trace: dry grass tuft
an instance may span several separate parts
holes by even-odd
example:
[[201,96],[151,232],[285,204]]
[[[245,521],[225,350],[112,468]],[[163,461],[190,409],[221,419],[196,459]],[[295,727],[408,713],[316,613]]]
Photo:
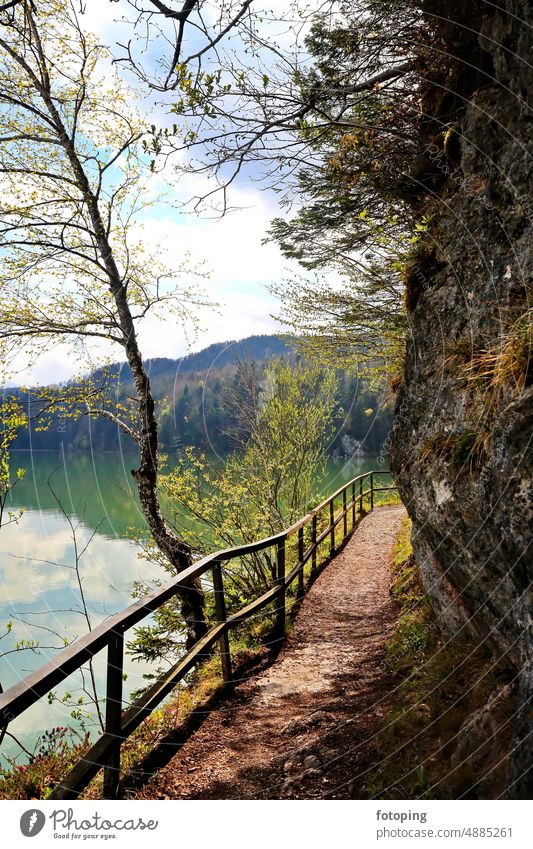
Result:
[[510,385],[518,392],[522,391],[528,383],[531,377],[533,355],[533,307],[529,309],[521,315],[501,337],[498,345],[479,352],[473,356],[460,370],[460,375],[468,381],[483,384],[490,393],[498,394],[501,389]]

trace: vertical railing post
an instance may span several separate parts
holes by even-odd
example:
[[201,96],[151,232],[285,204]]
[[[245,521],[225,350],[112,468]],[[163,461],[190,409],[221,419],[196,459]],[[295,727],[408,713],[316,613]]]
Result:
[[332,499],[329,504],[330,520],[330,557],[333,557],[335,552],[335,543],[334,508],[334,499]]
[[[226,607],[223,584],[222,567],[220,560],[214,560],[212,567],[213,585],[215,601],[215,612],[217,623],[225,623],[227,619]],[[220,638],[219,643],[221,658],[221,663],[223,679],[225,684],[229,685],[233,683],[229,636],[226,628]]]
[[344,538],[346,538],[348,532],[347,525],[347,492],[345,488],[343,491],[343,524]]
[[374,474],[372,471],[370,474],[370,510],[373,510],[374,506]]
[[363,501],[364,483],[365,477],[364,475],[360,477],[359,486],[359,511],[360,515],[362,515],[364,511],[363,506]]
[[103,795],[105,799],[113,799],[117,797],[120,775],[120,752],[121,744],[123,664],[124,637],[122,631],[113,631],[108,646],[107,663],[106,699],[105,722],[105,733],[113,736],[113,743],[104,766]]
[[277,563],[276,574],[276,582],[282,589],[279,595],[276,599],[276,609],[275,640],[283,640],[285,635],[286,613],[286,595],[285,580],[286,564],[285,549],[286,541],[284,536],[277,546],[276,563]]
[[312,524],[311,543],[313,547],[312,552],[312,561],[311,570],[313,574],[316,572],[317,564],[317,516],[315,513],[312,518]]
[[298,561],[301,565],[298,575],[298,593],[299,597],[302,597],[304,593],[304,569],[303,565],[304,551],[304,527],[302,526],[298,531]]
[[356,519],[356,486],[355,481],[352,484],[352,528],[355,527]]

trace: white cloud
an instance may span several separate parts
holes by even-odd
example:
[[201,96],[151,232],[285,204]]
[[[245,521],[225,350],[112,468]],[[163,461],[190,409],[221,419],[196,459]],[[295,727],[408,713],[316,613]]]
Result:
[[[143,225],[143,237],[148,246],[160,244],[164,247],[164,258],[169,267],[178,267],[185,253],[190,253],[192,264],[204,262],[210,273],[210,279],[197,281],[218,308],[202,308],[199,313],[201,332],[193,347],[198,349],[214,342],[241,338],[258,333],[272,333],[282,330],[281,325],[270,316],[279,312],[279,302],[268,292],[268,286],[286,275],[288,264],[275,244],[262,245],[262,240],[276,209],[269,205],[264,194],[253,190],[235,190],[232,194],[232,202],[243,208],[217,220],[178,216],[175,224],[167,220],[144,220]],[[175,356],[185,353],[186,345],[172,322],[162,326],[152,318],[143,325],[139,335],[146,356]]]
[[[75,572],[71,569],[75,561],[70,527],[65,519],[54,512],[27,510],[17,524],[12,524],[3,528],[0,543],[0,558],[4,566],[0,572],[1,612],[13,605],[17,610],[22,604],[25,609],[36,603],[57,597],[61,599],[60,607],[79,606],[79,593]],[[128,598],[132,576],[156,572],[154,568],[138,559],[138,551],[130,541],[118,539],[109,539],[96,533],[81,562],[82,574],[88,579],[84,588],[89,605],[100,610],[104,604],[112,609],[119,609]],[[92,533],[91,529],[80,523],[77,534],[80,550],[87,543]],[[115,551],[115,556],[110,556],[111,546]]]
[[[195,216],[184,215],[176,211],[174,220],[170,217],[168,209],[163,208],[163,217],[144,218],[142,225],[142,237],[148,253],[154,249],[170,269],[180,268],[186,254],[190,254],[192,265],[204,263],[210,274],[208,279],[197,278],[198,288],[204,290],[211,302],[219,306],[199,308],[198,313],[200,333],[194,339],[193,326],[189,325],[189,333],[185,334],[174,318],[166,320],[149,317],[139,326],[139,341],[145,357],[177,357],[187,353],[190,345],[195,351],[212,343],[238,339],[254,334],[279,332],[283,328],[270,316],[279,312],[279,303],[268,291],[269,284],[287,276],[289,265],[275,244],[262,245],[262,241],[272,218],[276,213],[276,207],[269,204],[267,196],[257,189],[234,189],[231,196],[233,205],[242,207],[221,219],[211,220]],[[89,363],[74,356],[70,346],[62,344],[43,354],[32,367],[16,374],[16,383],[44,384],[63,381],[76,374]],[[124,359],[122,348],[91,341],[89,346],[95,360],[103,355],[119,360]]]

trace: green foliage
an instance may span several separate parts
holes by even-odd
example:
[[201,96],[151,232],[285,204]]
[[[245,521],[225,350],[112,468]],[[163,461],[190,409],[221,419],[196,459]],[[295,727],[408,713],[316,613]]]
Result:
[[472,454],[473,448],[475,444],[476,436],[472,431],[467,430],[455,437],[454,444],[454,450],[451,458],[451,462],[454,467],[462,467],[467,463]]
[[411,534],[412,530],[412,523],[409,517],[405,517],[393,548],[392,559],[395,572],[396,581],[392,588],[393,594],[399,590],[402,585],[400,578],[402,568],[404,564],[412,554]]
[[[200,553],[250,542],[275,534],[304,514],[315,498],[316,473],[324,458],[324,450],[333,422],[338,382],[333,372],[328,373],[314,366],[275,360],[268,364],[263,375],[254,364],[240,363],[239,380],[232,400],[239,410],[241,449],[233,454],[218,468],[213,469],[202,454],[192,449],[187,450],[174,470],[163,477],[162,483],[171,502],[180,508],[173,520],[193,551]],[[179,655],[182,644],[182,622],[177,605],[172,601],[154,613],[153,622],[138,629],[128,649],[136,656],[158,661]],[[275,575],[271,551],[251,555],[229,565],[225,572],[225,589],[230,609],[241,606],[271,586]],[[160,563],[168,573],[173,570],[152,545],[144,543],[145,557]],[[142,594],[150,588],[138,585],[135,592]]]
[[[227,401],[238,391],[239,377],[234,355],[255,359],[260,374],[267,359],[280,356],[292,364],[297,361],[297,341],[292,337],[281,339],[275,336],[258,336],[245,339],[234,345],[213,345],[180,361],[162,358],[147,362],[153,391],[157,404],[159,426],[158,431],[161,448],[171,455],[189,445],[209,453],[227,455],[239,446],[234,436],[241,431],[240,410]],[[45,387],[39,390],[10,390],[12,399],[21,405],[25,404],[38,418],[19,433],[14,447],[21,449],[58,450],[62,447],[79,451],[115,451],[121,448],[117,424],[101,418],[88,421],[88,416],[81,414],[81,399],[90,392],[96,405],[112,410],[133,427],[135,422],[127,408],[127,395],[134,395],[131,373],[126,366],[113,365],[97,371],[75,388],[78,382],[67,387]],[[383,401],[382,384],[370,385],[353,374],[347,363],[342,369],[334,366],[339,386],[334,413],[334,438],[328,450],[335,451],[344,435],[363,443],[366,453],[379,453],[390,427],[393,412]],[[53,401],[53,409],[47,416],[47,427],[40,429],[46,416],[37,414]]]
[[333,424],[337,387],[337,380],[334,374],[309,365],[295,365],[279,360],[269,364],[262,376],[253,365],[241,365],[239,388],[233,399],[240,409],[240,439],[243,450],[230,456],[221,469],[208,468],[203,457],[191,451],[164,480],[165,489],[172,501],[184,508],[197,522],[194,528],[196,550],[205,550],[207,543],[219,547],[251,541],[276,532],[296,519],[311,502],[317,470],[324,459],[324,449]]
[[[512,700],[503,702],[501,724],[495,731],[493,748],[478,760],[476,772],[471,763],[451,764],[451,755],[462,740],[461,728],[477,709],[485,707],[492,693],[513,674],[504,662],[496,663],[486,647],[467,640],[443,641],[432,608],[424,591],[410,544],[411,522],[405,519],[393,553],[393,576],[391,592],[400,609],[397,629],[387,648],[386,663],[396,678],[389,711],[376,737],[375,766],[368,774],[361,792],[361,798],[409,799],[424,798],[458,798],[464,792],[471,798],[487,798],[487,788],[505,781],[505,759],[502,755],[513,731],[509,719],[515,709]],[[479,796],[478,783],[486,775],[489,782]]]
[[416,664],[424,659],[426,652],[435,647],[438,635],[431,606],[422,586],[413,554],[410,540],[411,530],[411,521],[406,517],[393,550],[393,580],[391,588],[391,595],[401,605],[396,633],[387,648],[387,662],[391,670],[395,672],[412,670]]
[[57,726],[43,734],[38,740],[25,765],[17,764],[14,758],[5,757],[11,768],[0,770],[0,799],[33,799],[46,798],[54,787],[86,752],[89,745],[89,733],[79,734],[70,728]]
[[279,316],[297,335],[297,345],[304,356],[328,367],[338,368],[341,363],[343,367],[357,373],[374,392],[383,385],[385,375],[397,373],[403,361],[404,337],[406,324],[400,281],[381,269],[374,268],[363,276],[345,272],[341,285],[332,285],[330,278],[317,276],[313,279],[298,278],[273,285],[270,289],[281,299],[283,306]]
[[[0,408],[0,528],[5,522],[5,506],[8,495],[13,488],[24,476],[25,469],[18,467],[13,478],[10,468],[9,459],[9,449],[19,434],[27,425],[27,417],[20,403],[10,398],[4,398]],[[17,521],[21,514],[9,512],[7,522]]]
[[[301,335],[304,348],[322,361],[333,361],[340,356],[358,364],[362,375],[397,372],[407,324],[403,301],[402,258],[425,225],[407,205],[399,187],[409,183],[408,172],[417,151],[417,98],[412,88],[415,77],[415,45],[422,43],[420,22],[412,4],[363,2],[356,5],[340,3],[338,16],[317,15],[305,42],[313,61],[299,79],[302,92],[314,91],[313,110],[307,117],[306,134],[315,127],[321,130],[308,138],[312,154],[305,158],[307,164],[297,170],[297,191],[303,202],[293,219],[275,218],[269,236],[277,241],[283,253],[309,269],[334,268],[340,271],[342,281],[338,286],[327,278],[312,282],[296,280],[286,286],[276,286],[276,291],[283,299],[290,325]],[[365,81],[396,66],[401,69],[387,81],[364,88]],[[358,95],[357,84],[364,86]]]
[[[147,661],[153,664],[159,664],[175,660],[182,654],[185,641],[185,624],[181,611],[181,607],[177,599],[173,599],[159,608],[154,612],[151,623],[136,628],[134,638],[127,643],[127,649],[134,659]],[[175,573],[170,564],[161,554],[153,542],[143,542],[144,553],[143,558],[159,563],[166,572]],[[155,587],[161,585],[162,581],[156,580],[149,586],[142,582],[134,582],[133,597],[141,598],[149,591]],[[162,666],[155,666],[152,672],[145,673],[143,677],[148,682],[156,679],[163,670]],[[135,698],[138,693],[133,693],[131,698]],[[137,538],[138,543],[142,541]]]

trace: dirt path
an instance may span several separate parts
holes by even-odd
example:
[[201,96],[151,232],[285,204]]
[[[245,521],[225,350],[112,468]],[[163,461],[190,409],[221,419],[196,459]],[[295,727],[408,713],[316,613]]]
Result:
[[363,519],[349,543],[314,583],[303,603],[282,652],[271,667],[235,688],[235,694],[212,713],[162,770],[156,773],[136,796],[140,798],[185,798],[189,799],[357,797],[361,780],[372,760],[373,736],[385,714],[392,685],[383,662],[383,652],[396,624],[396,611],[389,594],[391,548],[404,515],[403,507],[379,507]]

